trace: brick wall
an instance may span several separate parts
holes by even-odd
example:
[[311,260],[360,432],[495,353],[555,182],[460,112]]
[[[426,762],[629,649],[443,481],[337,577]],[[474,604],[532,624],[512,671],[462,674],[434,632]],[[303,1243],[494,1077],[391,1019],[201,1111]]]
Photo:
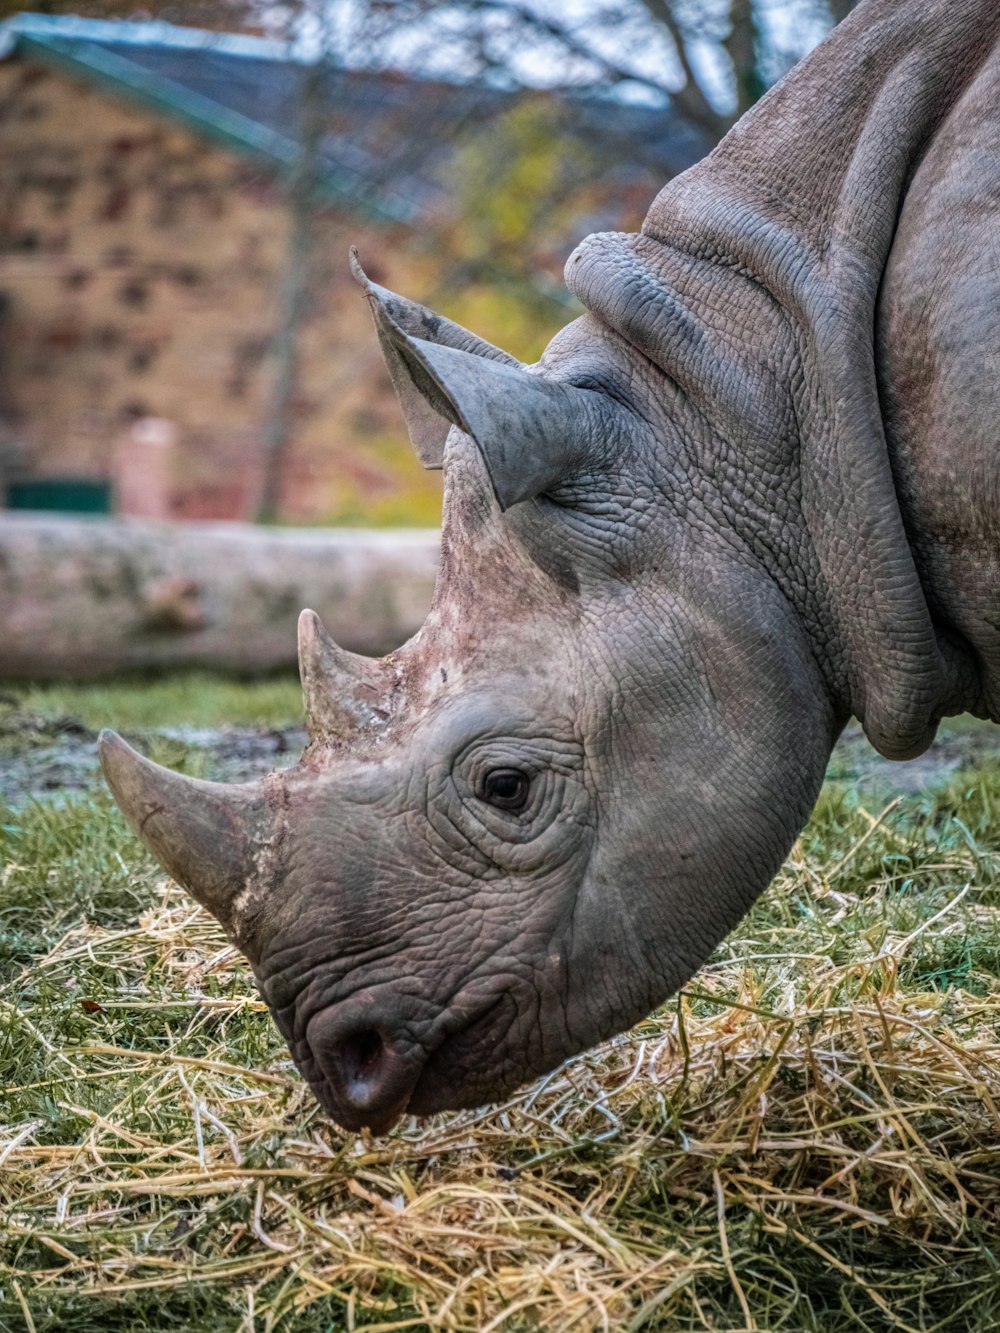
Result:
[[[279,189],[260,168],[159,116],[27,59],[0,63],[0,298],[7,312],[0,329],[0,466],[27,476],[119,477],[122,503],[182,517],[243,517],[252,514],[261,479],[261,439],[274,369],[269,358],[289,224]],[[286,518],[371,522],[437,522],[441,480],[415,464],[383,369],[364,301],[347,275],[347,247],[356,242],[374,276],[411,293],[420,290],[420,260],[406,258],[407,236],[360,225],[347,214],[332,211],[318,223],[324,274],[302,340],[302,373],[295,408],[295,438],[286,466],[282,512]]]

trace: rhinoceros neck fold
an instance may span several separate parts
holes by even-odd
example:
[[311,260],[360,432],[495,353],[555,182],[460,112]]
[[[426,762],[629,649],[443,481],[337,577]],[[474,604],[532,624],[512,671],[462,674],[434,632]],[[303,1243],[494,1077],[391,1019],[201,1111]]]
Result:
[[[828,634],[841,661],[844,705],[860,718],[872,743],[888,757],[907,758],[925,749],[942,714],[961,708],[963,667],[950,643],[937,635],[908,542],[893,481],[878,395],[874,346],[875,306],[905,188],[929,141],[1000,38],[1000,9],[993,0],[871,0],[765,97],[705,160],[668,184],[655,200],[640,235],[593,238],[657,282],[656,246],[688,256],[691,263],[715,266],[724,293],[736,274],[760,288],[783,309],[794,331],[801,367],[794,390],[802,523],[822,578]],[[622,301],[609,302],[589,277],[585,254],[574,256],[566,273],[571,287],[595,314],[636,342],[636,328],[622,328]],[[670,372],[690,352],[698,329],[661,323],[676,313],[670,303],[645,307],[660,324],[663,363]]]
[[[761,276],[774,280],[780,267],[793,276],[800,261],[831,271],[849,250],[856,253],[866,274],[881,270],[892,238],[900,198],[914,165],[1000,39],[1000,9],[993,0],[867,0],[773,88],[733,128],[708,157],[666,185],[651,207],[642,232],[672,241],[685,234],[708,254],[715,242],[734,243],[752,271],[758,245]],[[761,227],[788,229],[798,244],[785,235],[781,256],[776,255]],[[755,212],[760,223],[736,237]],[[725,200],[727,207],[720,215],[712,204]]]

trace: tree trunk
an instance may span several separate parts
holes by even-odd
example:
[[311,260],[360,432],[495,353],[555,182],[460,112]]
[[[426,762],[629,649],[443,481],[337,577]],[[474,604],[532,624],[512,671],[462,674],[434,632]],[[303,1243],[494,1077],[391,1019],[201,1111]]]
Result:
[[248,674],[294,665],[297,613],[306,605],[318,611],[342,646],[363,653],[383,653],[399,645],[421,626],[430,604],[440,539],[435,531],[269,530],[238,524],[178,524],[124,519],[90,520],[43,514],[4,514],[0,526],[0,677],[10,679],[91,678],[132,668],[203,667]]
[[282,290],[280,322],[272,343],[275,376],[263,436],[264,457],[263,486],[257,517],[260,522],[274,522],[280,514],[284,470],[295,427],[295,401],[299,384],[299,339],[309,309],[313,261],[313,228],[317,209],[321,146],[325,117],[325,98],[328,66],[326,57],[302,66],[299,89],[299,150],[288,191],[289,241]]
[[752,0],[731,0],[729,13],[730,31],[722,43],[731,64],[736,95],[735,117],[739,119],[760,97],[766,89],[760,74],[757,49],[758,35]]
[[841,22],[856,6],[859,0],[829,0],[829,6],[832,19],[835,24]]

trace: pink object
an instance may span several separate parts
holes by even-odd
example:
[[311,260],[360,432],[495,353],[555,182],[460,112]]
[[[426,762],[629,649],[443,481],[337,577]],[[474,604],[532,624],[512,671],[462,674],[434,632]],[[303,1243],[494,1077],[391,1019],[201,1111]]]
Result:
[[144,417],[137,420],[121,443],[116,455],[114,480],[118,513],[151,518],[168,518],[172,516],[173,469],[177,435],[176,424],[164,418]]

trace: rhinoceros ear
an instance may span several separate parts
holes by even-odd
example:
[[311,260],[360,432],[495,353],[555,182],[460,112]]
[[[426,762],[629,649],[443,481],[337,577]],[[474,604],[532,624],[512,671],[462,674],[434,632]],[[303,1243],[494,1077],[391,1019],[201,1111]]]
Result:
[[472,437],[483,456],[500,508],[505,510],[517,502],[544,493],[592,464],[608,434],[609,416],[615,406],[604,394],[545,379],[528,371],[513,358],[459,326],[368,281],[352,253],[353,271],[368,293],[383,352],[405,413],[411,439],[424,467],[440,468],[449,425],[455,425]]
[[416,375],[400,352],[399,343],[410,337],[451,347],[478,357],[512,366],[521,365],[512,356],[454,322],[371,281],[362,269],[356,248],[350,250],[351,272],[368,298],[384,358],[403,410],[411,439],[418,457],[426,469],[442,468],[444,444],[452,420],[428,396],[429,385],[418,367]]

